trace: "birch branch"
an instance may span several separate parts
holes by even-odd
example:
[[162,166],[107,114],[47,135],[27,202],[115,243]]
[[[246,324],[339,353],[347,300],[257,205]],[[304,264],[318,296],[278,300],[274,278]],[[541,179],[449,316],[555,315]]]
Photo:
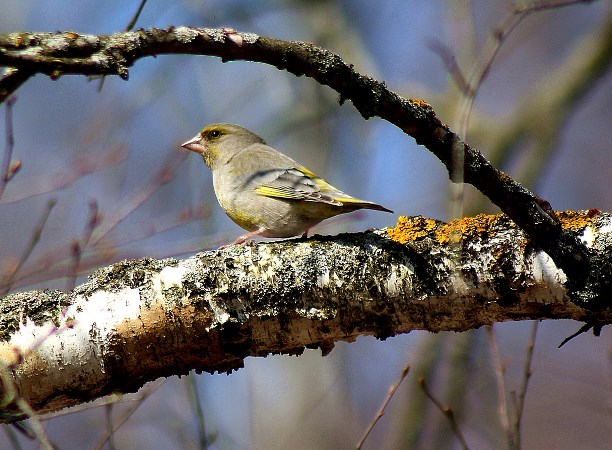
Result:
[[[155,378],[186,374],[190,371],[229,372],[243,366],[244,358],[278,353],[299,355],[307,348],[320,348],[325,356],[337,341],[352,341],[367,334],[382,339],[415,330],[460,331],[509,320],[570,319],[602,323],[612,322],[611,300],[599,310],[588,310],[571,301],[566,276],[546,253],[533,246],[523,231],[505,216],[480,216],[444,223],[420,217],[401,217],[395,228],[362,233],[246,245],[205,252],[181,261],[173,259],[124,261],[94,272],[87,282],[70,292],[36,291],[13,294],[0,300],[0,359],[3,407],[0,421],[13,421],[25,417],[14,399],[24,399],[39,414],[52,412],[116,392],[132,392]],[[612,215],[592,211],[560,213],[561,222],[590,248],[612,253]]]

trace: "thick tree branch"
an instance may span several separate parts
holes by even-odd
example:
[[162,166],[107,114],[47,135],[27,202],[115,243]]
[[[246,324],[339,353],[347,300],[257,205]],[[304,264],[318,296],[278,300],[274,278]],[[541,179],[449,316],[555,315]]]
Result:
[[[0,369],[5,406],[0,421],[10,421],[23,417],[22,411],[6,399],[23,398],[39,413],[54,411],[114,392],[129,392],[158,377],[197,371],[229,371],[242,367],[245,357],[276,353],[300,354],[306,348],[321,348],[324,354],[332,350],[335,341],[352,341],[363,335],[373,335],[381,339],[418,329],[462,331],[501,321],[556,318],[568,318],[598,324],[612,322],[612,306],[609,302],[599,310],[588,310],[570,301],[566,277],[546,253],[534,247],[519,228],[504,216],[480,216],[444,224],[430,219],[402,217],[395,228],[367,233],[253,244],[206,252],[180,262],[175,259],[126,261],[96,271],[87,282],[70,292],[38,291],[13,294],[0,300]],[[566,228],[576,232],[589,247],[608,253],[612,251],[612,215],[587,212],[571,212],[560,215]]]
[[[494,167],[476,150],[466,144],[437,118],[432,108],[423,101],[406,99],[387,89],[385,84],[358,73],[337,55],[308,43],[267,38],[250,33],[239,33],[230,29],[171,27],[166,30],[155,29],[118,33],[111,35],[83,35],[73,32],[43,33],[13,33],[0,36],[0,65],[17,68],[27,74],[43,73],[55,78],[67,74],[100,75],[118,75],[127,80],[129,68],[139,58],[164,54],[201,54],[221,57],[223,61],[236,60],[248,60],[266,63],[300,76],[306,75],[337,91],[341,101],[350,100],[365,119],[378,116],[396,125],[435,154],[446,166],[450,174],[454,173],[453,164],[463,152],[464,172],[464,181],[473,185],[498,206],[527,233],[535,245],[545,250],[568,276],[572,297],[586,307],[596,309],[612,295],[612,263],[607,256],[589,250],[571,234],[564,230],[547,203]],[[10,86],[0,84],[0,91],[10,92]]]

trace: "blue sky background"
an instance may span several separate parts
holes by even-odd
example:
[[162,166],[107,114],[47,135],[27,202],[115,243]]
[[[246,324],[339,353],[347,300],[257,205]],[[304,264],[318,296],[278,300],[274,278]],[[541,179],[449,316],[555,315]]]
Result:
[[[87,220],[88,202],[95,198],[106,217],[131,200],[181,144],[210,122],[232,122],[246,126],[347,193],[380,203],[396,212],[395,216],[370,211],[333,219],[313,231],[328,234],[394,225],[397,214],[420,215],[445,220],[450,219],[448,175],[438,160],[395,127],[377,118],[364,121],[349,102],[340,107],[336,93],[305,77],[299,78],[266,65],[243,62],[222,63],[218,58],[174,55],[140,60],[130,71],[129,82],[110,77],[98,93],[98,82],[66,75],[55,82],[39,74],[20,89],[14,111],[15,155],[24,165],[0,204],[0,253],[19,256],[49,198],[58,199],[33,259],[61,247],[67,254],[71,239],[80,237]],[[219,435],[214,448],[345,448],[354,446],[405,364],[422,367],[435,351],[439,367],[430,380],[441,394],[454,382],[453,357],[462,360],[461,374],[469,379],[464,396],[457,400],[467,411],[460,417],[473,448],[497,448],[505,442],[495,418],[496,401],[486,334],[480,329],[470,336],[416,332],[383,341],[363,337],[350,344],[340,343],[325,359],[314,349],[299,357],[248,358],[245,368],[229,376],[204,374],[196,377],[209,431]],[[427,47],[432,38],[450,47],[466,72],[473,66],[476,53],[508,10],[507,2],[416,1],[176,1],[149,0],[136,27],[224,26],[277,38],[310,41],[340,54],[360,71],[383,81],[402,96],[425,99],[456,130],[459,95],[439,58]],[[556,345],[581,326],[568,321],[541,323],[525,421],[525,448],[603,448],[612,441],[609,423],[611,334],[608,326],[599,339],[584,334],[559,350]],[[612,11],[605,1],[534,15],[520,25],[504,46],[478,96],[472,121],[478,128],[468,139],[487,156],[495,135],[506,128],[525,94],[564,62]],[[191,153],[180,165],[173,181],[162,187],[111,232],[106,240],[113,261],[125,257],[184,255],[229,242],[243,232],[222,213],[214,198],[210,174],[201,160]],[[559,142],[533,188],[557,209],[610,209],[612,76],[608,73],[578,105],[559,136]],[[73,30],[83,33],[112,33],[124,29],[136,9],[138,1],[0,1],[0,32]],[[185,378],[169,378],[116,434],[117,448],[197,448],[196,422],[187,395]],[[458,448],[436,410],[426,407],[416,419],[410,409],[419,399],[415,375],[408,378],[370,438],[370,448],[402,448],[410,425],[424,419],[420,448]],[[89,160],[119,146],[127,152],[125,162],[93,173],[64,188],[17,203],[5,203],[38,180],[51,180],[85,154]],[[105,433],[103,407],[49,421],[47,433],[61,448],[90,448]],[[496,325],[510,390],[519,387],[530,323]],[[152,232],[177,217],[180,210],[205,204],[211,215],[158,235]],[[505,169],[521,182],[521,167],[531,163],[529,153],[519,153]],[[40,281],[36,286],[65,288],[65,279]],[[9,446],[6,436],[0,433],[0,449]],[[479,210],[496,211],[486,203]],[[24,439],[23,448],[37,447]],[[125,405],[115,407],[118,418]],[[152,237],[134,241],[141,234]]]

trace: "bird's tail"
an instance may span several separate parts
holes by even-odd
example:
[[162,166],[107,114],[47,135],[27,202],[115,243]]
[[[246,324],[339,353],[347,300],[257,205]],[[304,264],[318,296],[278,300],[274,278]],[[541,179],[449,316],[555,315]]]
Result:
[[382,211],[391,213],[395,212],[391,210],[373,202],[371,202],[351,197],[342,198],[336,197],[333,199],[340,201],[343,205],[348,206],[354,207],[356,209],[368,209]]

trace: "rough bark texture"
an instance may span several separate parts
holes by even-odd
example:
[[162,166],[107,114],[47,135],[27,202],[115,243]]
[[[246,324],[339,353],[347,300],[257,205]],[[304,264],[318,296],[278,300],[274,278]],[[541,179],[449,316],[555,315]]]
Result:
[[[184,374],[190,370],[227,372],[242,367],[244,358],[275,353],[300,354],[306,348],[320,347],[325,354],[332,350],[335,341],[352,341],[363,335],[373,335],[382,339],[416,329],[461,331],[500,321],[559,318],[605,323],[612,321],[611,303],[597,311],[588,311],[573,302],[566,287],[567,278],[547,254],[531,245],[524,233],[505,216],[480,216],[444,223],[421,217],[401,217],[395,228],[364,233],[243,245],[202,253],[181,262],[173,259],[124,261],[94,272],[87,282],[71,292],[37,291],[13,294],[0,300],[0,359],[5,401],[20,395],[39,413],[52,412],[114,392],[131,392],[157,377]],[[564,225],[591,248],[610,253],[612,249],[612,215],[585,211],[558,214]],[[24,415],[10,402],[0,415],[0,421],[12,421]]]
[[[218,56],[225,60],[248,60],[266,63],[299,76],[306,75],[340,93],[340,101],[350,100],[365,119],[378,116],[396,125],[436,155],[446,166],[450,174],[463,172],[463,181],[474,185],[525,231],[536,245],[545,250],[568,276],[568,288],[572,290],[574,298],[584,307],[597,310],[612,296],[612,262],[608,256],[587,250],[571,233],[564,231],[549,204],[494,167],[477,151],[465,143],[437,118],[431,106],[420,100],[406,99],[389,90],[385,84],[358,73],[337,55],[306,42],[284,41],[228,29],[170,27],[165,30],[153,29],[104,35],[83,35],[72,31],[51,33],[12,33],[0,36],[0,66],[14,68],[0,79],[0,102],[35,73],[43,73],[55,79],[66,74],[101,75],[117,75],[128,79],[128,69],[139,58],[164,54],[197,54]],[[607,23],[596,53],[606,53],[610,47],[606,34],[612,32],[612,23]],[[463,171],[454,170],[457,164],[463,164]]]

